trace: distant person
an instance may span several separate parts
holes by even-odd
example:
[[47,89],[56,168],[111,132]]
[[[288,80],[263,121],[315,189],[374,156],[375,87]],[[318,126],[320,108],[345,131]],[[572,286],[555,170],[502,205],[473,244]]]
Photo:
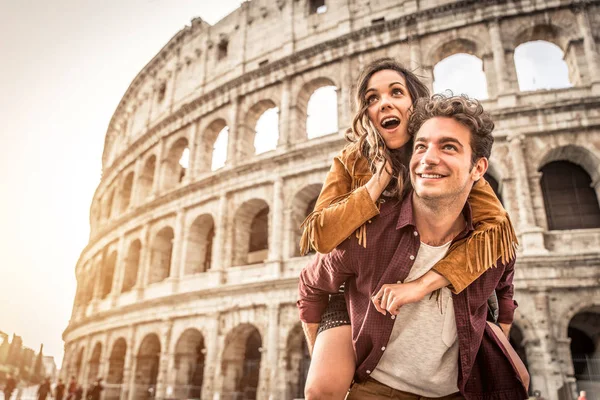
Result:
[[72,400],[82,400],[83,396],[83,388],[81,385],[77,385],[74,394],[74,399]]
[[78,386],[76,381],[75,376],[71,376],[68,387],[68,391],[67,400],[73,400],[76,391]]
[[12,394],[16,387],[16,381],[14,377],[10,374],[8,374],[4,388],[4,396],[5,400],[10,400]]
[[64,395],[65,391],[65,386],[62,380],[63,379],[59,379],[57,384],[55,388],[55,399],[58,400],[63,400]]
[[578,400],[587,400],[586,393],[586,391],[580,391],[579,395]]
[[52,396],[51,389],[50,380],[49,378],[45,378],[42,383],[39,387],[37,393],[37,399],[40,400],[46,400],[46,397],[47,398],[49,394],[51,398]]
[[88,400],[100,400],[101,392],[103,389],[102,382],[103,378],[98,378],[95,382],[90,391],[88,395]]

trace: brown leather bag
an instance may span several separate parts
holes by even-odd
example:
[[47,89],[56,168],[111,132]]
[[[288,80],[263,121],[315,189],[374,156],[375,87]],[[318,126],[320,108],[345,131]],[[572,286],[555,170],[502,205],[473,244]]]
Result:
[[517,372],[522,383],[526,391],[528,391],[530,382],[530,376],[523,362],[518,355],[512,346],[502,330],[499,326],[490,321],[486,321],[509,357],[509,359],[514,368]]

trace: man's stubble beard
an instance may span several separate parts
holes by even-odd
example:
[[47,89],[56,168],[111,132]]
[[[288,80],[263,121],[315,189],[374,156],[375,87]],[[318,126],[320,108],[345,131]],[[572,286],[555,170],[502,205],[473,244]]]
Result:
[[[463,194],[467,187],[467,186],[471,185],[471,189],[473,184],[470,180],[467,180],[461,188],[445,193],[441,193],[437,195],[420,195],[417,190],[414,190],[415,200],[419,202],[424,207],[437,214],[443,213],[455,208],[458,201],[462,201]],[[464,203],[460,208],[464,207]]]

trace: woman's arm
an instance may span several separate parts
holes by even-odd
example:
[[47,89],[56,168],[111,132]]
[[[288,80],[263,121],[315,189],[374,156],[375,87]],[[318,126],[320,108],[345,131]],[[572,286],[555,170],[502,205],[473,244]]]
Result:
[[[356,151],[347,146],[340,156],[335,157],[331,168],[328,173],[314,210],[305,220],[302,225],[303,231],[300,245],[301,253],[305,254],[312,248],[321,253],[328,253],[360,227],[379,213],[376,201],[389,183],[391,177],[387,170],[381,171],[381,163],[378,169],[381,173],[371,174],[366,160],[357,154],[349,156],[343,152]],[[364,246],[366,238],[358,239]]]
[[446,256],[434,266],[433,270],[448,279],[451,284],[450,289],[455,293],[459,293],[475,280],[489,268],[496,265],[499,260],[506,264],[515,257],[515,248],[518,243],[515,233],[507,213],[490,186],[482,177],[474,186],[468,200],[471,206],[473,223],[475,230],[469,237],[453,245]]

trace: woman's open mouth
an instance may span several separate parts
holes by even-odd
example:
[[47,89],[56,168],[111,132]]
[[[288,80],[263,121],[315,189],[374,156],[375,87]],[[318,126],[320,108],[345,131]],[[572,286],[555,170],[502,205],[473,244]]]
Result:
[[393,130],[393,129],[397,128],[400,124],[400,119],[396,117],[386,117],[388,118],[384,118],[381,122],[381,126],[385,129]]

